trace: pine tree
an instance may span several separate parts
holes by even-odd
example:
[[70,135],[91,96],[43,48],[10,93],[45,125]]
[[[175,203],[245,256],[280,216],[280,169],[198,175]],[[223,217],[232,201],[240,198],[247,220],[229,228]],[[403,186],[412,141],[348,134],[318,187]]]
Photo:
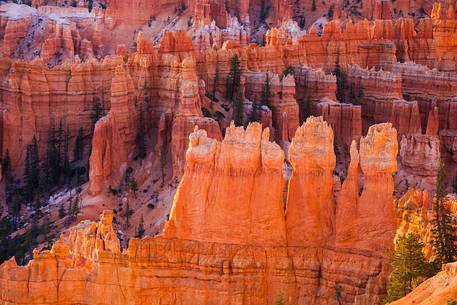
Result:
[[334,14],[335,5],[333,3],[329,8],[328,12],[328,16],[329,18],[333,18]]
[[312,99],[310,95],[308,94],[304,102],[302,102],[300,109],[300,124],[301,124],[306,121],[306,120],[312,113]]
[[262,88],[261,100],[261,104],[263,105],[270,106],[269,102],[271,95],[270,82],[269,73],[267,72],[266,74],[265,81]]
[[335,294],[336,300],[338,305],[342,305],[343,304],[342,297],[342,293],[340,284],[336,283],[335,288]]
[[342,69],[340,65],[340,54],[339,49],[337,50],[336,59],[334,73],[336,77],[337,85],[336,97],[338,101],[345,103],[346,101],[345,95],[345,91],[347,84],[347,79],[346,74]]
[[268,15],[269,9],[269,8],[266,4],[265,0],[262,0],[261,3],[260,18],[260,23],[264,23]]
[[446,193],[445,188],[446,178],[446,174],[443,161],[441,160],[439,164],[436,191],[434,201],[434,220],[432,230],[432,243],[434,247],[437,262],[439,265],[452,262],[457,258],[457,249],[456,245],[457,239],[457,226],[456,219],[451,214],[445,200]]
[[35,195],[39,187],[40,177],[39,163],[38,148],[36,137],[34,136],[32,140],[32,143],[26,146],[26,158],[25,162],[24,173],[25,191],[24,193],[26,200],[31,201]]
[[103,105],[101,103],[99,98],[98,97],[94,97],[93,102],[91,117],[92,122],[92,126],[96,126],[95,125],[100,118],[103,117],[104,113]]
[[161,185],[163,187],[165,180],[165,171],[167,159],[167,154],[168,150],[167,145],[168,141],[166,136],[162,143],[160,147],[160,162],[161,176],[162,180]]
[[357,99],[357,100],[359,104],[361,103],[361,99],[363,99],[365,95],[364,91],[364,87],[363,84],[360,84],[358,88]]
[[40,169],[39,164],[40,164],[38,148],[37,140],[35,136],[34,136],[32,140],[31,147],[31,166],[32,184],[35,190],[39,188],[40,176]]
[[23,177],[24,177],[25,190],[24,194],[27,201],[31,200],[33,196],[34,192],[33,181],[31,170],[31,146],[30,144],[26,146],[26,156],[24,168],[24,173]]
[[45,159],[43,163],[43,170],[44,176],[43,178],[44,190],[48,192],[56,185],[59,183],[61,171],[61,140],[63,137],[63,127],[59,126],[59,129],[56,131],[54,124],[52,123],[49,130],[48,135],[48,139],[46,152]]
[[219,80],[219,76],[220,72],[219,71],[218,57],[218,53],[216,50],[216,61],[215,74],[213,84],[212,96],[211,97],[213,101],[213,102],[217,102],[216,95],[217,83],[218,85]]
[[144,224],[144,219],[142,214],[140,221],[140,222],[137,229],[135,237],[138,238],[142,238],[144,235],[145,231]]
[[9,151],[7,148],[5,155],[5,156],[2,161],[2,173],[3,177],[7,178],[7,177],[11,175],[11,160],[9,152]]
[[240,89],[237,95],[234,102],[233,117],[234,122],[236,126],[242,126],[243,124],[244,103],[243,97],[241,91]]
[[144,116],[143,111],[140,111],[138,130],[136,139],[136,143],[138,151],[138,157],[142,160],[146,157],[147,153],[147,149],[145,135]]
[[84,137],[83,134],[84,132],[82,126],[78,131],[78,133],[75,142],[74,151],[74,159],[75,161],[79,161],[83,159],[84,145],[83,141]]
[[133,193],[136,199],[136,193],[138,190],[138,186],[136,181],[135,178],[131,178],[129,182],[129,185],[130,189]]
[[236,55],[232,57],[231,62],[231,69],[227,79],[227,98],[233,101],[240,88],[239,89],[241,82],[241,75],[239,57]]
[[59,217],[60,218],[62,219],[63,218],[66,216],[64,204],[61,204],[59,207],[58,211]]
[[14,182],[14,177],[12,173],[11,166],[11,160],[9,152],[7,148],[4,159],[2,161],[2,174],[4,178],[5,182],[5,197],[6,203],[10,210],[12,211],[13,203],[16,190]]
[[62,170],[66,177],[68,177],[70,170],[69,151],[68,153],[69,147],[69,143],[70,131],[67,125],[67,129],[64,135],[63,146]]
[[73,203],[73,215],[76,220],[77,215],[80,213],[80,195],[78,192],[76,195],[75,201]]
[[403,236],[398,238],[395,244],[395,248],[392,261],[393,270],[391,274],[388,289],[388,294],[385,303],[389,303],[394,301],[403,297],[416,287],[426,278],[432,275],[432,270],[431,265],[425,259],[423,252],[424,245],[419,241],[419,237],[415,234],[408,234],[407,236]]
[[316,11],[316,4],[315,0],[313,0],[312,3],[312,8],[311,9],[313,12]]
[[130,221],[129,223],[130,216],[134,215],[133,214],[133,210],[131,209],[130,208],[129,203],[127,200],[126,213],[125,211],[126,225],[128,227],[130,227]]
[[258,121],[257,115],[257,111],[259,107],[256,102],[253,102],[252,105],[252,109],[249,117],[249,121],[250,123]]

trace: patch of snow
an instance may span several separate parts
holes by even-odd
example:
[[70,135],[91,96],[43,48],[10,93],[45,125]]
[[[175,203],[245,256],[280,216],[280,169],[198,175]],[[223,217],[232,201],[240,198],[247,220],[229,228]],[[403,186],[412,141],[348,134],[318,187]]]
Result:
[[0,16],[6,17],[9,19],[16,20],[25,18],[37,14],[37,10],[27,5],[11,3],[7,3],[5,4],[1,4],[0,7]]
[[301,29],[298,25],[296,21],[290,20],[288,20],[284,25],[283,23],[283,27],[288,35],[292,38],[293,43],[296,43],[302,36],[306,34],[306,31]]
[[311,26],[310,29],[313,27],[315,27],[317,31],[318,35],[322,35],[323,29],[325,24],[329,22],[327,18],[325,17],[321,17],[315,21]]

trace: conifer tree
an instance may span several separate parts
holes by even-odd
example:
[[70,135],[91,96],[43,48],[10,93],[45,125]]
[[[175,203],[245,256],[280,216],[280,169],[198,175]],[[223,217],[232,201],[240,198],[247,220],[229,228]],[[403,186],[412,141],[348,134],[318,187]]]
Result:
[[136,193],[138,190],[138,186],[136,181],[134,177],[130,179],[129,184],[130,189],[133,193],[135,198],[136,198]]
[[75,161],[79,161],[83,159],[84,146],[83,141],[83,128],[81,127],[78,131],[78,133],[75,142],[74,151],[74,159]]
[[57,131],[53,123],[52,123],[49,130],[48,135],[48,139],[46,152],[45,159],[43,163],[43,182],[45,191],[49,192],[53,187],[59,183],[61,170],[61,138],[63,138],[62,131],[63,133],[63,127],[59,127]]
[[443,161],[441,159],[439,165],[436,191],[434,201],[434,218],[432,230],[432,243],[434,247],[437,262],[439,265],[452,262],[457,259],[457,249],[456,245],[457,239],[457,226],[456,219],[451,214],[445,201],[446,193],[445,188],[446,178],[446,174]]
[[9,152],[9,150],[7,149],[4,157],[1,164],[2,164],[2,173],[3,177],[7,178],[7,177],[11,175],[11,160]]
[[31,147],[31,166],[32,184],[35,189],[38,189],[40,180],[40,171],[39,162],[40,164],[38,146],[36,137],[34,136],[32,140]]
[[265,81],[262,88],[261,103],[263,105],[270,106],[269,101],[271,96],[270,81],[269,77],[269,73],[267,71]]
[[144,219],[142,214],[140,221],[140,222],[137,229],[135,237],[138,238],[142,238],[144,235],[145,231],[144,224]]
[[345,91],[347,84],[347,78],[346,74],[342,69],[340,65],[340,53],[339,49],[337,50],[334,74],[336,76],[337,86],[336,96],[337,100],[343,103],[347,102],[346,101],[345,95]]
[[310,115],[311,117],[312,109],[312,99],[310,95],[308,94],[304,102],[302,102],[300,109],[300,124],[301,124],[306,121],[306,120]]
[[219,81],[219,76],[220,72],[219,71],[218,57],[218,53],[216,50],[216,61],[215,74],[213,83],[212,94],[211,99],[212,97],[213,102],[216,102],[216,93],[217,85]]
[[26,200],[30,200],[33,196],[34,191],[32,174],[31,167],[31,146],[30,144],[26,146],[26,157],[24,167],[24,173],[23,177],[24,177],[25,190],[24,194]]
[[7,148],[4,159],[2,161],[2,174],[4,178],[5,182],[5,197],[6,203],[8,207],[12,212],[13,209],[13,203],[16,190],[14,182],[14,179],[11,168],[11,160],[9,152]]
[[231,67],[230,72],[227,79],[227,98],[233,101],[233,99],[237,97],[235,96],[237,95],[240,88],[241,80],[241,75],[240,64],[239,59],[237,55],[236,55],[232,57],[231,62]]
[[103,117],[104,113],[103,105],[101,103],[99,98],[98,97],[94,97],[93,102],[91,117],[92,122],[92,126],[96,126],[95,125],[100,118]]
[[316,4],[315,0],[313,0],[312,3],[312,8],[311,9],[313,12],[316,11]]
[[407,236],[403,236],[398,238],[395,244],[395,248],[392,263],[393,270],[391,274],[388,289],[388,294],[385,303],[389,303],[394,301],[403,297],[416,287],[426,278],[433,275],[431,264],[426,261],[423,252],[424,245],[419,241],[419,237],[415,234],[408,234]]
[[160,160],[159,158],[160,163],[161,175],[162,180],[161,183],[161,187],[163,187],[165,181],[165,177],[166,173],[165,172],[167,160],[168,144],[168,136],[166,135],[161,144],[160,149]]
[[249,117],[249,121],[250,123],[255,122],[258,120],[257,115],[257,110],[259,107],[256,102],[253,102],[252,105],[252,109]]
[[144,116],[143,111],[140,111],[139,122],[137,135],[136,139],[136,143],[138,151],[138,157],[142,160],[146,157],[147,153],[147,151],[146,140],[145,135]]
[[26,150],[26,158],[25,162],[24,173],[25,191],[24,193],[26,200],[32,200],[37,191],[39,187],[40,177],[39,163],[38,148],[36,137],[34,136],[31,144],[27,145]]
[[64,135],[63,146],[63,152],[62,169],[65,175],[68,176],[70,168],[69,154],[68,149],[69,151],[69,143],[70,131],[67,125],[67,129]]
[[58,211],[59,215],[59,218],[64,218],[66,216],[64,204],[61,204],[59,207]]
[[237,94],[234,102],[233,119],[236,126],[242,126],[243,124],[244,103],[244,102],[241,91],[240,89],[239,92]]
[[335,5],[333,3],[329,8],[328,12],[328,16],[329,18],[333,18],[334,14]]

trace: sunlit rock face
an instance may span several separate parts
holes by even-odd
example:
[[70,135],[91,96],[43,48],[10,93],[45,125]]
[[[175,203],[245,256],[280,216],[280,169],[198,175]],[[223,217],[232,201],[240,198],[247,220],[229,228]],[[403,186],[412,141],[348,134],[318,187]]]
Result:
[[[359,151],[355,141],[351,148],[351,164],[348,176],[336,201],[333,195],[333,170],[335,163],[332,128],[321,118],[311,117],[296,131],[289,150],[289,161],[292,166],[292,176],[289,182],[287,200],[284,206],[283,187],[285,183],[282,172],[284,153],[280,147],[269,140],[269,131],[256,122],[246,128],[229,126],[222,141],[209,138],[206,131],[197,129],[190,135],[184,174],[175,197],[169,220],[160,236],[131,240],[128,248],[121,252],[116,234],[112,227],[112,213],[104,212],[99,223],[84,222],[65,233],[50,251],[35,252],[33,260],[26,266],[17,266],[13,258],[0,267],[1,301],[10,304],[59,304],[70,303],[93,304],[127,304],[133,298],[139,305],[152,298],[172,304],[219,304],[221,300],[246,304],[265,304],[273,302],[282,294],[287,304],[326,304],[333,302],[337,288],[345,302],[357,304],[379,304],[385,291],[388,262],[384,249],[390,249],[395,233],[395,219],[392,192],[397,150],[396,130],[389,124],[374,125],[361,141]],[[356,186],[359,162],[364,176],[364,189],[360,197]],[[116,73],[122,75],[122,70],[117,68]]]

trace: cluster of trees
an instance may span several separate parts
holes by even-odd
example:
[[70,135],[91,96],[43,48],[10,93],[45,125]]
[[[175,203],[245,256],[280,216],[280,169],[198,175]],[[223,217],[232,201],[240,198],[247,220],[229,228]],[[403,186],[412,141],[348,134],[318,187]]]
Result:
[[[74,141],[73,156],[73,161],[70,163],[71,155],[69,149],[71,136],[69,128],[65,126],[62,120],[57,128],[54,122],[51,122],[47,136],[46,150],[43,155],[40,155],[37,137],[33,137],[30,143],[25,146],[25,152],[24,169],[22,182],[14,177],[11,165],[11,159],[10,152],[7,150],[2,161],[2,173],[5,178],[5,186],[6,202],[13,217],[16,221],[23,204],[32,202],[35,209],[39,209],[42,205],[42,201],[45,197],[50,195],[55,189],[64,185],[69,186],[78,186],[87,181],[88,165],[85,156],[84,133],[83,126],[79,129]],[[103,106],[98,98],[94,98],[91,116],[92,128],[96,125],[95,124],[104,114]],[[144,142],[140,138],[140,143]]]
[[387,298],[385,299],[385,303],[389,303],[401,298],[410,292],[416,287],[425,279],[434,274],[434,269],[432,264],[427,262],[424,256],[423,251],[424,246],[417,235],[413,234],[407,234],[409,235],[398,238],[395,244],[395,249],[392,260],[393,271],[390,278]]
[[11,217],[7,216],[1,219],[0,220],[0,264],[14,256],[19,264],[25,264],[31,257],[32,250],[38,245],[37,238],[39,235],[44,236],[44,242],[50,242],[55,237],[52,233],[53,226],[48,217],[38,212],[33,214],[29,228],[24,233],[11,236],[18,228],[17,224]]
[[418,235],[411,234],[401,237],[396,241],[392,262],[393,271],[390,278],[387,297],[384,303],[389,303],[403,297],[410,292],[424,280],[438,272],[443,264],[450,263],[457,260],[457,221],[455,217],[451,212],[446,204],[446,174],[443,161],[440,161],[439,166],[436,192],[434,198],[432,234],[431,243],[433,247],[435,256],[434,261],[428,262],[425,258],[423,252],[424,245],[420,240]]

